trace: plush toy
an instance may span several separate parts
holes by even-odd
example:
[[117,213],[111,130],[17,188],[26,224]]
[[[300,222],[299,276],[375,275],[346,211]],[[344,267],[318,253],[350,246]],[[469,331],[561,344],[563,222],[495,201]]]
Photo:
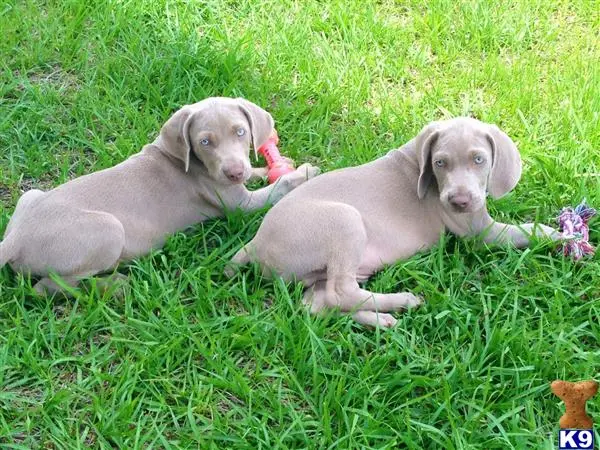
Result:
[[566,257],[570,255],[577,261],[586,255],[593,255],[595,251],[594,247],[589,242],[589,227],[588,222],[596,213],[595,209],[587,206],[584,201],[575,208],[567,207],[563,209],[557,219],[563,240],[561,251]]
[[289,161],[289,160],[281,156],[277,147],[279,140],[276,130],[274,130],[270,137],[263,145],[258,148],[258,152],[264,157],[267,163],[268,170],[267,175],[268,183],[271,184],[275,182],[280,177],[295,170],[294,166]]

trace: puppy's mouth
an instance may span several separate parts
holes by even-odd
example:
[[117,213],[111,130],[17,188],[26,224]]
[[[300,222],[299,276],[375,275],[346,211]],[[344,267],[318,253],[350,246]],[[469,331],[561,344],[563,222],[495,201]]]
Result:
[[454,212],[459,214],[466,213],[474,212],[477,208],[473,208],[471,205],[465,206],[460,206],[449,204],[451,205],[446,205]]

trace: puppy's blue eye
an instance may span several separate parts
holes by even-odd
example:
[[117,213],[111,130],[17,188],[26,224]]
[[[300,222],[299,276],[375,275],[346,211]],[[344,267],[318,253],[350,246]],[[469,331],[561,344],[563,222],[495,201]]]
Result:
[[209,139],[205,138],[200,141],[201,145],[206,146],[208,146],[210,142]]
[[476,156],[475,156],[473,160],[474,160],[475,164],[482,164],[484,162],[484,158],[482,156],[478,155]]
[[437,167],[441,167],[440,168],[445,166],[446,164],[447,163],[443,160],[435,160],[434,163]]
[[246,132],[245,129],[241,128],[238,128],[236,132],[237,135],[241,137],[242,136],[244,136]]

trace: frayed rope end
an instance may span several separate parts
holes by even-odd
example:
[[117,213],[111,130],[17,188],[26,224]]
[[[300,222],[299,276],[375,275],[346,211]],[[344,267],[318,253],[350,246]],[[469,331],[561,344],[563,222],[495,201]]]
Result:
[[564,256],[572,256],[574,260],[578,260],[587,255],[594,255],[595,249],[589,242],[589,220],[597,214],[596,209],[587,206],[584,199],[581,204],[574,208],[569,207],[563,208],[557,220],[563,241],[560,250]]

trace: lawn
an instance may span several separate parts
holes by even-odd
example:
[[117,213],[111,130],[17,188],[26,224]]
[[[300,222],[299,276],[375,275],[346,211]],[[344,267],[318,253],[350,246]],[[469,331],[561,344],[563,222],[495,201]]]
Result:
[[[427,298],[424,308],[401,315],[397,328],[388,331],[370,330],[336,314],[312,318],[301,305],[302,286],[261,279],[255,267],[228,281],[222,273],[226,262],[257,230],[263,213],[209,221],[170,239],[165,248],[123,267],[131,279],[125,299],[105,297],[92,287],[71,300],[34,298],[30,283],[6,267],[0,270],[0,447],[5,448],[250,448],[550,449],[557,446],[558,421],[565,407],[548,389],[552,379],[600,379],[600,256],[578,264],[557,255],[552,246],[541,241],[529,250],[491,249],[447,236],[433,250],[386,268],[367,284],[371,290],[389,292],[411,289]],[[283,152],[299,162],[312,162],[327,170],[367,162],[406,142],[431,120],[467,114],[500,125],[519,145],[525,169],[517,190],[488,205],[495,218],[512,223],[533,220],[552,225],[560,208],[586,199],[600,208],[600,17],[595,0],[429,1],[210,0],[206,1],[55,1],[7,0],[0,5],[0,232],[4,229],[20,193],[31,188],[48,189],[74,177],[118,163],[155,138],[163,122],[182,105],[213,95],[242,96],[268,109],[275,118]],[[588,403],[588,410],[600,423],[600,394]],[[592,223],[592,242],[600,242],[600,219]]]

